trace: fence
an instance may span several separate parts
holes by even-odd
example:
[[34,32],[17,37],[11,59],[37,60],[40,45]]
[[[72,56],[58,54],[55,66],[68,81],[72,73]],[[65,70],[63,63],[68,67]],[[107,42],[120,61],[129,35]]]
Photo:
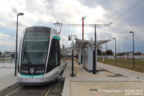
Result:
[[14,63],[15,59],[11,57],[0,57],[0,63]]
[[[133,58],[132,54],[131,56],[117,56],[117,59],[132,59]],[[98,58],[103,58],[110,59],[114,59],[116,57],[114,56],[98,56]],[[135,55],[135,59],[142,60],[144,60],[144,55]]]

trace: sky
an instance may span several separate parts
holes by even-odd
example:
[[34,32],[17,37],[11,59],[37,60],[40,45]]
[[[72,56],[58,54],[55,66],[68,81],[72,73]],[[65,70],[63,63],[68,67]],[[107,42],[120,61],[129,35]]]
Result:
[[[66,25],[67,24],[81,24],[82,20],[82,17],[86,17],[85,20],[85,24],[107,24],[111,22],[113,23],[108,27],[100,26],[102,27],[97,27],[97,40],[103,40],[107,39],[111,40],[107,44],[108,49],[110,49],[114,50],[114,42],[113,38],[114,36],[117,40],[117,48],[118,52],[128,51],[132,51],[132,34],[128,33],[132,30],[135,34],[135,52],[139,51],[144,53],[144,37],[143,39],[144,33],[144,10],[143,12],[144,6],[144,0],[0,0],[0,51],[14,51],[15,49],[15,45],[16,23],[16,17],[19,12],[23,12],[24,14],[23,16],[19,16],[18,21],[19,19],[19,31],[18,29],[19,35],[19,40],[26,27],[33,26],[45,26],[55,28],[54,24],[53,23],[57,22],[57,21],[63,24],[61,34],[61,43],[65,45],[66,46],[70,46],[70,42],[68,41],[67,40],[67,36],[70,35],[77,35],[78,39],[81,39],[81,33],[82,35],[81,27],[74,27]],[[85,27],[85,35],[84,33],[85,40],[90,40],[90,38],[94,38],[94,27]],[[106,48],[106,44],[103,45],[103,50],[107,49]]]

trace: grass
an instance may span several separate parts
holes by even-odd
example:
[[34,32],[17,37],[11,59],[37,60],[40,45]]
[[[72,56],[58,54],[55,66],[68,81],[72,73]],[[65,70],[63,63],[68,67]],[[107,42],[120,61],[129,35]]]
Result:
[[104,59],[104,60],[99,58],[98,61],[99,62],[110,65],[117,66],[119,67],[128,69],[140,72],[143,72],[144,74],[144,60],[135,60],[135,68],[132,67],[133,61],[132,60],[118,59],[116,64],[115,65],[115,60],[113,59]]

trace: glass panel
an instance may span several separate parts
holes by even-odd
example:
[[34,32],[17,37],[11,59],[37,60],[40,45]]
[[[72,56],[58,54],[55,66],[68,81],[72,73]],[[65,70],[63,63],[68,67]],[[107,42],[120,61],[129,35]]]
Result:
[[47,57],[47,53],[49,41],[49,32],[39,31],[34,30],[32,31],[27,31],[25,34],[23,42],[22,57],[22,64],[26,64],[30,65],[30,64],[34,65],[45,64],[46,62]]
[[48,72],[54,68],[59,65],[59,45],[58,44],[59,40],[55,39],[53,39],[51,45],[50,53],[49,58],[47,69],[47,73]]
[[[48,32],[44,32],[36,33],[30,32],[32,33],[26,33],[25,40],[29,40],[34,41],[32,40],[41,41],[48,41],[48,37],[46,33]],[[42,34],[41,35],[41,33],[42,33]]]

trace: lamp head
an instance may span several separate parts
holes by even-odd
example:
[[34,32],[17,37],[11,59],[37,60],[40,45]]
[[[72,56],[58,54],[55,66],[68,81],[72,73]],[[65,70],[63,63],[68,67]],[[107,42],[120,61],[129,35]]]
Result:
[[132,31],[130,31],[130,33],[135,33]]
[[24,13],[19,13],[16,15],[20,16],[24,15]]

